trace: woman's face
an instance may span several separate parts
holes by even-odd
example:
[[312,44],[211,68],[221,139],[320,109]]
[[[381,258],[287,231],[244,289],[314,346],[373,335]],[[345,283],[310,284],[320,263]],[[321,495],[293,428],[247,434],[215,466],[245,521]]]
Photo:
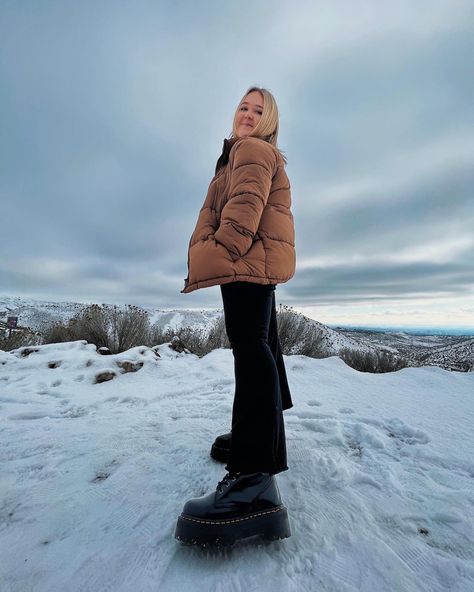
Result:
[[238,108],[235,117],[235,128],[238,137],[248,136],[257,125],[263,113],[263,103],[264,99],[262,94],[257,91],[253,91],[245,96]]

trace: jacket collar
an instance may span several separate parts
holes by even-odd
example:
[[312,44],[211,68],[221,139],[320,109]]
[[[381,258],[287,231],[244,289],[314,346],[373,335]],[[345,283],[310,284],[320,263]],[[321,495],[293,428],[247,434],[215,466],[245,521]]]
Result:
[[238,137],[228,139],[226,137],[223,141],[223,146],[221,155],[217,161],[216,166],[215,173],[216,175],[220,168],[224,166],[228,163],[230,151],[233,145],[238,139]]

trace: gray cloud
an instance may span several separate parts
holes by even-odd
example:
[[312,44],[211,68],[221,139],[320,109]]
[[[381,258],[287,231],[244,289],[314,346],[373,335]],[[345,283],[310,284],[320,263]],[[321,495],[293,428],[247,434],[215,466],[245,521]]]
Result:
[[189,296],[180,294],[186,273],[187,245],[225,136],[230,132],[233,110],[246,87],[258,82],[275,92],[281,111],[280,145],[287,155],[297,233],[298,268],[295,277],[278,291],[284,300],[297,306],[334,302],[359,303],[383,300],[407,303],[413,298],[464,297],[473,293],[472,241],[474,227],[472,157],[474,151],[473,116],[474,82],[468,66],[474,43],[473,9],[469,1],[371,2],[360,4],[340,0],[333,3],[301,2],[297,8],[281,5],[270,10],[264,1],[254,3],[251,18],[236,3],[136,2],[133,6],[109,2],[69,5],[53,2],[3,3],[0,9],[0,107],[3,117],[0,141],[0,197],[8,222],[2,225],[0,260],[0,293],[31,295],[37,297],[119,301],[166,307],[220,307],[219,289],[200,290]]
[[416,183],[391,191],[382,187],[374,192],[367,190],[360,200],[356,197],[352,200],[332,204],[329,199],[318,207],[318,197],[316,193],[311,216],[303,215],[298,222],[300,241],[303,253],[330,254],[330,253],[349,254],[355,251],[368,254],[372,251],[392,253],[407,246],[418,247],[425,242],[429,243],[434,240],[441,242],[449,237],[470,236],[474,227],[474,214],[472,190],[474,183],[473,169],[457,171],[430,179],[426,179],[422,185]]
[[361,264],[355,267],[342,264],[320,269],[308,269],[299,273],[293,287],[297,301],[303,305],[315,302],[327,304],[393,299],[404,300],[416,297],[453,296],[470,295],[474,268],[474,248],[469,254],[470,260],[463,263],[414,263],[398,264],[390,262]]

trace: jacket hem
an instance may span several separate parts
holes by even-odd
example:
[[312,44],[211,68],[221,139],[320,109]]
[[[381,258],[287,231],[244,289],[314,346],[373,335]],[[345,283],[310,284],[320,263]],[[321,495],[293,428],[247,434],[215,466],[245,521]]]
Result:
[[232,275],[218,276],[201,281],[195,282],[191,284],[187,284],[184,289],[179,292],[182,293],[189,293],[198,289],[204,288],[236,281],[246,281],[264,285],[285,283],[294,276],[286,278],[263,276],[258,276],[247,274],[234,274]]

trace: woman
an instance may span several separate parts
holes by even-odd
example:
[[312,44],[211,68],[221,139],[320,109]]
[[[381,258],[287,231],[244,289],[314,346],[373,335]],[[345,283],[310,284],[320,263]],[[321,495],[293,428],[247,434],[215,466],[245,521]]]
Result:
[[279,122],[277,105],[272,94],[264,88],[250,87],[241,100],[234,116],[231,138],[226,140],[188,247],[188,274],[182,294],[213,285],[220,285],[223,302],[226,330],[234,355],[235,387],[231,433],[218,436],[211,450],[211,457],[227,462],[227,473],[211,494],[187,501],[177,523],[175,537],[183,542],[199,544],[213,543],[230,544],[239,539],[254,535],[269,539],[284,538],[291,535],[286,508],[282,503],[274,475],[287,469],[285,433],[282,411],[292,406],[292,402],[277,333],[275,302],[275,285],[288,281],[294,275],[296,260],[290,186],[285,170],[286,160],[277,148]]

